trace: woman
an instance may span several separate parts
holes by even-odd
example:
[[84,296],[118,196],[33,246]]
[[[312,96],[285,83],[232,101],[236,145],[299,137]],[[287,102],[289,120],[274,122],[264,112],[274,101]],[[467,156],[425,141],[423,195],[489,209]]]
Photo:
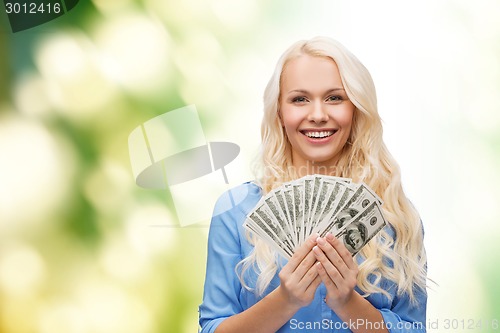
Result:
[[[318,36],[312,40],[296,42],[282,55],[266,88],[264,96],[264,117],[262,123],[262,150],[260,170],[257,183],[246,183],[231,191],[233,195],[246,196],[242,202],[232,209],[213,218],[209,235],[207,269],[203,302],[200,307],[200,323],[202,332],[369,332],[425,332],[426,300],[426,257],[423,245],[423,231],[418,214],[403,193],[399,168],[382,141],[382,125],[377,110],[375,90],[370,74],[357,58],[336,41]],[[364,182],[384,200],[384,215],[390,223],[353,258],[343,243],[330,234],[323,238],[313,234],[295,252],[289,261],[285,261],[258,237],[244,231],[242,225],[247,215],[263,195],[284,182],[302,177],[309,174],[323,174],[351,178],[356,182]]]

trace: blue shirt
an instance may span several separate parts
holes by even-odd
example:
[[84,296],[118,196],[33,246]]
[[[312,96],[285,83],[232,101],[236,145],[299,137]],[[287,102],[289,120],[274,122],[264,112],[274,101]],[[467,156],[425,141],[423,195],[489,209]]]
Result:
[[[277,273],[265,293],[260,297],[242,286],[235,272],[236,265],[252,251],[253,247],[247,240],[243,226],[246,216],[255,206],[262,196],[261,188],[253,183],[245,183],[231,190],[231,198],[242,198],[228,207],[227,193],[221,197],[216,204],[215,211],[220,213],[212,218],[209,234],[207,265],[203,301],[199,308],[199,322],[202,333],[214,332],[218,325],[227,318],[249,308],[278,286],[280,281]],[[386,326],[390,332],[425,332],[426,308],[427,295],[423,291],[417,292],[418,306],[412,306],[408,297],[404,295],[399,296],[395,293],[397,289],[394,283],[383,278],[379,285],[391,295],[390,299],[379,293],[370,295],[366,299],[381,312]],[[276,332],[351,332],[348,325],[356,323],[344,323],[327,305],[323,300],[326,296],[326,287],[321,283],[316,292],[315,297],[311,304],[302,308],[284,325]],[[248,285],[252,285],[247,278],[255,282],[256,272],[244,277]],[[380,323],[373,323],[376,329]],[[360,290],[356,289],[359,293],[364,294]]]

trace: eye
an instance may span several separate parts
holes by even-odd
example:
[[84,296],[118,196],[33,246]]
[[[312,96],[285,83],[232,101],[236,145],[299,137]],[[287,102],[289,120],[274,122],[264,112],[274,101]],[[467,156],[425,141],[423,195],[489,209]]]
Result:
[[292,97],[292,102],[295,103],[303,103],[307,102],[307,98],[303,96],[297,96],[293,98]]
[[343,100],[343,97],[338,95],[333,95],[326,98],[327,103],[328,102],[339,102]]

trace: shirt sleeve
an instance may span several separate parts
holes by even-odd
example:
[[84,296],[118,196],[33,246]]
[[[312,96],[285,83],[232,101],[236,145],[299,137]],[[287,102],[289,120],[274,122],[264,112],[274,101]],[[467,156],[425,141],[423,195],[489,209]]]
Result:
[[392,304],[392,308],[390,309],[383,308],[379,310],[382,315],[387,328],[390,333],[417,333],[426,332],[426,312],[427,294],[425,290],[416,291],[417,304],[411,304],[408,296],[406,293],[401,296],[396,296]]
[[[387,328],[390,333],[419,333],[426,332],[427,291],[417,287],[415,291],[416,303],[411,302],[408,294],[397,295],[397,286],[391,282],[386,288],[394,291],[395,295],[392,301],[391,308],[383,308],[379,309],[382,315]],[[387,231],[394,237],[395,233],[392,228]]]
[[204,289],[203,301],[199,308],[199,322],[202,333],[214,332],[220,323],[227,318],[243,311],[239,298],[242,286],[235,272],[235,267],[242,258],[241,250],[240,237],[237,221],[244,217],[242,212],[235,209],[223,213],[212,218],[209,234],[208,241],[207,266]]

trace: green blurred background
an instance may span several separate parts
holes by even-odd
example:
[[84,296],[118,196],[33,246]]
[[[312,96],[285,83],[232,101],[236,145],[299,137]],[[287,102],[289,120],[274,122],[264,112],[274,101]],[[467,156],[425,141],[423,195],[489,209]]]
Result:
[[[235,183],[253,178],[249,166],[258,149],[263,89],[281,52],[294,41],[322,34],[336,38],[352,50],[369,69],[376,83],[386,143],[401,165],[405,190],[420,211],[425,227],[430,277],[437,283],[429,293],[428,319],[437,325],[429,331],[500,331],[493,322],[500,319],[499,255],[500,149],[500,2],[495,0],[465,1],[344,1],[142,0],[85,0],[63,17],[35,28],[13,34],[2,10],[0,30],[0,331],[12,333],[120,333],[197,332],[197,309],[202,297],[209,220],[181,228],[169,191],[142,189],[134,184],[126,142],[133,128],[156,116],[191,103],[196,105],[208,141],[231,141],[242,147],[230,180]],[[455,328],[446,329],[446,320],[455,321]]]

